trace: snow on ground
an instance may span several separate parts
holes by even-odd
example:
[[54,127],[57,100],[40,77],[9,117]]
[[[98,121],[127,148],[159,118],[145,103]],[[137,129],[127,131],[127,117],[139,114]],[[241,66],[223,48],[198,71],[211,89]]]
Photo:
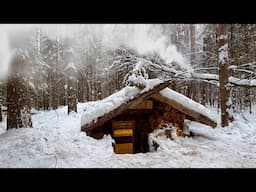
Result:
[[4,131],[5,133],[6,127],[6,117],[3,118],[5,119],[1,122],[0,123],[0,133],[1,135]]
[[[61,107],[56,110],[44,112],[38,111],[32,118],[34,128],[29,128],[17,129],[6,131],[5,120],[0,125],[0,167],[7,167],[19,168],[23,167],[36,168],[58,168],[62,167],[67,168],[81,167],[86,168],[181,168],[197,168],[206,167],[213,168],[252,167],[256,167],[256,126],[255,122],[256,116],[256,107],[254,107],[252,114],[246,113],[235,114],[235,121],[231,123],[228,128],[222,128],[218,126],[216,129],[194,122],[187,122],[195,136],[188,138],[174,137],[174,140],[167,139],[165,136],[159,137],[160,146],[156,152],[133,154],[115,154],[111,144],[112,140],[110,136],[106,136],[101,140],[97,140],[87,136],[84,132],[80,132],[81,114],[83,109],[93,107],[97,102],[87,102],[89,103],[78,104],[78,114],[67,115],[67,107]],[[210,109],[218,120],[218,115],[216,109]]]

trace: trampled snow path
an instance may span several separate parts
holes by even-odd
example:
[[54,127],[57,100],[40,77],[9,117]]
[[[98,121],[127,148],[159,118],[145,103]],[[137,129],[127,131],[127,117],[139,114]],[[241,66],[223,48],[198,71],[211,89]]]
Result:
[[[78,114],[67,115],[67,107],[61,107],[56,111],[40,112],[33,116],[33,128],[18,129],[5,131],[5,124],[0,122],[0,167],[8,167],[57,168],[63,167],[68,168],[78,167],[91,168],[155,168],[163,168],[208,167],[213,168],[218,167],[256,167],[256,108],[254,108],[253,113],[236,114],[236,120],[227,128],[219,128],[213,129],[204,125],[194,122],[190,123],[190,128],[196,135],[191,138],[176,138],[172,141],[164,137],[159,138],[160,146],[158,151],[142,154],[132,154],[118,155],[113,153],[110,136],[106,136],[101,140],[96,140],[88,136],[84,133],[80,131],[81,113],[84,108],[88,109],[96,103],[94,102],[93,102],[78,105]],[[211,109],[212,113],[217,117],[216,111]]]

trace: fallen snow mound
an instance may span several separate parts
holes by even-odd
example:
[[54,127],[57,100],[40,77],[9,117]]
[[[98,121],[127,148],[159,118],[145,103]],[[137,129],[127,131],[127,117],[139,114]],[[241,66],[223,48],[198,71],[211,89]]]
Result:
[[[85,108],[89,109],[97,104],[97,101],[78,105],[78,113],[73,113],[67,116],[67,107],[61,107],[53,111],[33,111],[38,114],[32,115],[33,124],[34,128],[17,129],[5,131],[6,116],[4,122],[0,123],[0,167],[5,168],[80,168],[178,168],[191,167],[198,168],[207,167],[212,168],[216,167],[220,168],[245,167],[256,167],[256,131],[255,127],[256,111],[254,106],[253,113],[235,114],[235,121],[226,128],[207,129],[203,124],[187,121],[189,127],[194,136],[189,138],[176,137],[173,133],[173,141],[163,136],[159,136],[158,139],[160,146],[157,151],[153,151],[148,153],[130,154],[114,154],[112,145],[113,139],[109,136],[105,136],[100,141],[87,136],[85,133],[80,131],[81,121],[80,121],[82,112]],[[218,118],[219,115],[215,109],[208,109]]]

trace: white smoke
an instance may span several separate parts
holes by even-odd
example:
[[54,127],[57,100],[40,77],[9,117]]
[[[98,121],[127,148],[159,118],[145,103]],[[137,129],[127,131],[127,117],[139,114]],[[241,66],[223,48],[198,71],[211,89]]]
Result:
[[[0,24],[0,43],[1,41],[0,48],[0,80],[6,79],[6,78],[8,74],[9,66],[11,58],[12,52],[12,48],[10,42],[10,37],[18,39],[24,36],[28,30],[33,27],[33,25],[25,24],[27,25],[21,24]],[[24,41],[21,40],[21,43],[24,43]]]
[[168,64],[174,62],[181,66],[181,67],[186,69],[190,71],[191,70],[191,66],[187,63],[186,62],[183,56],[177,50],[175,45],[171,43],[169,38],[168,37],[163,35],[160,29],[155,29],[155,30],[154,34],[150,33],[150,28],[154,27],[154,25],[153,24],[149,25],[144,24],[140,26],[139,25],[137,31],[133,38],[129,43],[128,41],[128,45],[134,48],[141,54],[153,53],[154,52],[158,53],[163,60]]
[[[176,46],[171,43],[169,38],[163,35],[159,28],[155,28],[153,34],[151,29],[158,25],[150,24],[8,24],[10,25],[1,24],[0,27],[0,79],[5,78],[8,72],[10,56],[10,48],[8,40],[8,32],[24,33],[30,29],[37,27],[41,29],[43,33],[50,37],[55,38],[58,36],[65,38],[66,37],[73,37],[77,33],[86,25],[88,30],[86,35],[93,35],[98,37],[96,38],[101,38],[103,47],[108,48],[115,49],[123,45],[135,49],[139,54],[158,53],[161,58],[168,64],[174,62],[181,66],[181,67],[191,71],[191,67],[185,60],[181,54],[177,51]],[[132,33],[127,29],[133,25],[135,29]]]
[[[105,46],[114,49],[120,47],[120,45],[124,45],[131,48],[136,50],[140,54],[158,53],[161,58],[168,64],[170,64],[173,62],[177,63],[180,67],[186,69],[191,72],[192,68],[182,55],[182,54],[178,52],[175,45],[171,43],[169,38],[163,35],[159,27],[157,29],[157,25],[151,24],[135,24],[135,29],[134,33],[127,36],[127,24],[120,24],[115,28],[118,29],[113,31],[113,25],[106,25],[105,30],[105,41],[103,41]],[[151,28],[154,28],[153,32],[152,32]]]
[[8,34],[7,27],[6,25],[2,25],[1,27],[0,25],[0,43],[1,41],[0,48],[0,80],[4,79],[7,75],[9,66],[10,55],[10,51],[8,39]]
[[[79,25],[75,25],[71,24],[67,25],[53,24],[6,24],[0,24],[0,76],[0,80],[2,80],[6,78],[8,73],[9,66],[9,62],[11,58],[11,52],[12,52],[9,39],[11,34],[12,38],[24,38],[29,30],[30,31],[31,31],[36,27],[40,28],[44,33],[50,37],[54,37],[58,36],[63,37],[69,37],[73,35],[74,33],[78,31],[79,27]],[[23,39],[21,42],[24,43]],[[21,47],[24,45],[20,45]]]

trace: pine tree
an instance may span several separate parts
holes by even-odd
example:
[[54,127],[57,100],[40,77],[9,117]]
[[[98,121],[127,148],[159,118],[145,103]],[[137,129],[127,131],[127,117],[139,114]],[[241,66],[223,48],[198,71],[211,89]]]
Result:
[[16,52],[11,61],[11,72],[8,79],[7,86],[7,130],[13,128],[33,127],[32,126],[32,122],[30,113],[28,105],[26,83],[27,85],[27,82],[24,75],[24,69],[26,64],[26,60],[22,52],[20,53]]

